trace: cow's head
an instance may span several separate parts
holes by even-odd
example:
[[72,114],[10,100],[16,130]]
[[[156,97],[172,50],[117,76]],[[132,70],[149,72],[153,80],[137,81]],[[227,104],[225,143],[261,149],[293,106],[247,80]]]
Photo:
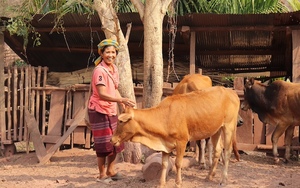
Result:
[[125,112],[119,115],[118,120],[119,120],[117,128],[112,137],[111,142],[113,145],[118,146],[123,142],[131,140],[131,138],[135,135],[137,126],[137,122],[133,119],[134,117],[133,109],[132,109],[129,107],[128,106],[125,110]]
[[249,78],[251,79],[246,79],[246,81],[244,87],[244,91],[248,91],[246,90],[251,89],[255,82],[255,79],[253,78]]
[[255,82],[255,79],[253,78],[249,78],[251,79],[246,79],[246,81],[244,87],[244,99],[241,104],[241,109],[245,111],[249,110],[250,108],[250,107],[248,100],[248,96],[250,91],[251,93],[250,89],[251,90]]

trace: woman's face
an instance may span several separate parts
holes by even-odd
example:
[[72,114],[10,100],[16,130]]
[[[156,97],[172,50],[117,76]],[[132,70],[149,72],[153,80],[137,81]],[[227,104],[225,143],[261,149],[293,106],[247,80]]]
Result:
[[108,65],[109,65],[113,64],[116,58],[117,54],[117,52],[114,46],[107,46],[106,48],[105,46],[103,53],[102,51],[101,56],[104,62]]

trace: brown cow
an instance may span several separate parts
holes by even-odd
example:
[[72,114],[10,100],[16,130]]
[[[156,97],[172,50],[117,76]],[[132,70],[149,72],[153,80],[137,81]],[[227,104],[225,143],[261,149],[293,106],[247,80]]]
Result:
[[[174,88],[173,95],[178,94],[188,93],[190,92],[199,90],[212,87],[212,81],[210,77],[208,76],[203,75],[199,74],[191,74],[184,76],[184,77],[176,87]],[[199,153],[198,160],[200,164],[200,168],[202,168],[206,169],[205,154],[205,148],[207,143],[208,150],[209,162],[209,166],[213,165],[212,164],[212,147],[210,143],[209,139],[202,139],[201,142],[199,140],[196,142],[199,149]],[[239,161],[240,158],[236,144],[236,140],[234,140],[233,143],[233,149],[236,159]],[[237,126],[241,126],[243,124],[243,120],[239,115],[238,119]]]
[[250,108],[256,113],[258,114],[259,119],[263,122],[271,125],[276,126],[271,138],[272,144],[273,153],[275,162],[278,163],[279,161],[277,147],[277,143],[280,136],[285,132],[285,144],[286,148],[284,160],[288,162],[290,155],[290,147],[292,140],[295,126],[299,126],[300,122],[300,112],[299,108],[300,104],[300,84],[286,82],[281,80],[275,81],[268,86],[263,84],[258,81],[252,78],[246,81],[244,90],[245,100],[241,106],[242,110],[247,110]]
[[236,135],[236,125],[240,103],[238,96],[233,90],[218,86],[199,91],[195,91],[190,93],[169,96],[162,100],[158,106],[145,109],[138,109],[126,108],[124,113],[119,115],[119,124],[112,138],[112,143],[117,146],[121,143],[127,141],[138,142],[145,145],[154,150],[158,151],[162,151],[162,172],[160,180],[160,186],[164,187],[166,180],[166,171],[168,163],[168,159],[171,151],[176,149],[176,157],[175,164],[177,172],[176,181],[177,187],[182,185],[181,172],[182,162],[187,142],[193,140],[199,140],[210,137],[213,143],[214,151],[213,165],[207,177],[210,181],[213,178],[222,149],[220,146],[221,138],[221,132],[223,132],[224,139],[224,156],[225,164],[223,170],[221,183],[226,183],[229,160],[232,150],[232,141]]

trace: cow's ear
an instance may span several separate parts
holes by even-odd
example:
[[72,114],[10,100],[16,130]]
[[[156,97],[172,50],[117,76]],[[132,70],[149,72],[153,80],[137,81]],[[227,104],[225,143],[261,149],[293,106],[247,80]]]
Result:
[[255,81],[256,80],[252,77],[251,79],[250,77],[249,83],[250,81],[251,85],[253,85]]
[[132,120],[132,115],[128,113],[124,113],[120,115],[119,114],[118,120],[122,122],[126,122],[130,120],[131,118]]
[[243,86],[247,89],[250,89],[252,86],[254,82],[254,78],[249,78],[251,79],[246,79],[245,86]]

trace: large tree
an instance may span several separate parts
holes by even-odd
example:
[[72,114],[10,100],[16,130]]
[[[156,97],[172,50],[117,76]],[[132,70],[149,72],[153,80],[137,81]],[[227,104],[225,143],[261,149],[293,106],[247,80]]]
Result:
[[143,93],[143,107],[147,108],[156,105],[161,101],[163,84],[163,66],[162,43],[162,37],[163,29],[162,31],[163,20],[165,16],[169,6],[172,0],[162,0],[158,1],[154,0],[150,1],[146,1],[144,2],[140,0],[131,0],[131,1],[138,11],[144,26],[144,73],[143,84],[144,88]]

